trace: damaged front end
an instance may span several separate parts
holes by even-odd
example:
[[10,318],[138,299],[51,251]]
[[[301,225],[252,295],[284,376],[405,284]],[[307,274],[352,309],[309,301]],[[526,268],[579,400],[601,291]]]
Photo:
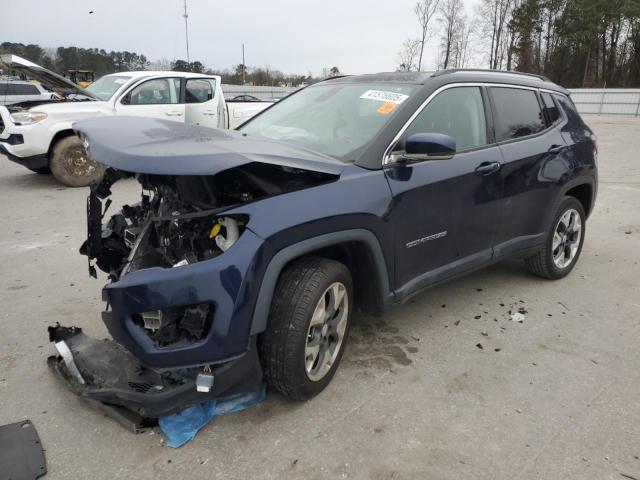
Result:
[[[81,129],[89,154],[110,166],[101,182],[92,186],[87,202],[88,236],[80,251],[88,257],[90,276],[97,277],[98,269],[106,273],[109,280],[101,293],[107,306],[101,317],[113,339],[97,340],[86,336],[79,328],[58,326],[49,328],[50,340],[55,344],[58,355],[49,358],[49,365],[74,393],[96,402],[111,415],[123,422],[167,415],[208,399],[243,392],[256,386],[263,378],[256,347],[257,335],[251,333],[251,324],[259,286],[268,258],[273,255],[264,241],[251,230],[250,204],[260,199],[333,181],[338,176],[326,171],[314,171],[256,160],[255,155],[226,155],[219,168],[202,168],[207,174],[200,172],[187,162],[162,166],[135,163],[145,156],[139,151],[129,164],[137,173],[123,171],[117,151],[104,155],[105,142]],[[142,188],[139,200],[108,216],[113,183],[132,176]],[[163,128],[173,131],[177,127],[160,123]],[[198,141],[202,144],[202,130],[197,130]],[[175,163],[181,161],[180,155],[172,154]],[[185,141],[185,131],[180,131],[180,141]]]

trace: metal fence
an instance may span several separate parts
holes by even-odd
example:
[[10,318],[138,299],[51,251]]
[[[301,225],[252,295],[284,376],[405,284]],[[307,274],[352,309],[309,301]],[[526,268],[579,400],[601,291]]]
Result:
[[258,98],[262,100],[273,100],[282,98],[297,90],[297,88],[293,87],[248,86],[236,85],[222,84],[223,93],[226,99],[230,99],[242,95],[250,95]]
[[[615,115],[640,116],[640,89],[570,89],[572,98],[578,110],[582,114]],[[244,86],[223,84],[222,88],[225,98],[229,99],[241,95],[250,95],[263,100],[273,100],[282,98],[297,90],[297,87]]]
[[640,112],[640,89],[570,89],[571,96],[580,114],[615,115],[639,116]]

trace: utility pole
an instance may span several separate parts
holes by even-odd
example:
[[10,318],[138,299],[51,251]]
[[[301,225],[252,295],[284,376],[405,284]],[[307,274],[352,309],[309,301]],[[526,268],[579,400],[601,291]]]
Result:
[[246,68],[245,61],[245,57],[244,42],[242,45],[242,85],[245,85],[245,74]]
[[188,26],[187,2],[187,1],[188,0],[184,0],[184,12],[183,16],[185,21],[185,29],[186,47],[187,59],[187,63],[190,63],[189,47]]

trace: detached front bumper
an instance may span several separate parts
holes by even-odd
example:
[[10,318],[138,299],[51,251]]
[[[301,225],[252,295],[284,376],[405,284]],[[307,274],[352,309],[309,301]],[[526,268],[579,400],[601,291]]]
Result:
[[174,413],[184,408],[210,399],[244,392],[257,386],[262,381],[262,372],[255,345],[251,345],[243,357],[210,368],[214,378],[213,387],[206,394],[196,390],[196,378],[201,369],[184,369],[161,372],[144,366],[131,354],[112,340],[99,340],[88,337],[77,327],[49,327],[49,338],[55,345],[60,355],[48,357],[48,364],[54,372],[72,392],[86,399],[100,402],[106,412],[121,421],[126,418],[142,425],[148,420]]

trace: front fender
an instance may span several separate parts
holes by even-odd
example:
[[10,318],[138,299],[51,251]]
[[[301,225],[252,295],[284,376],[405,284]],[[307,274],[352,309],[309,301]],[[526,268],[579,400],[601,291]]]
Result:
[[365,244],[369,249],[374,262],[374,268],[378,282],[372,281],[372,285],[380,285],[378,295],[383,299],[384,305],[391,305],[393,298],[390,288],[388,272],[382,249],[378,240],[371,231],[364,229],[349,229],[325,234],[304,240],[286,247],[273,256],[266,269],[260,287],[252,320],[251,335],[265,331],[267,327],[269,312],[277,281],[283,269],[289,262],[306,254],[322,248],[343,244],[347,242],[359,242]]

